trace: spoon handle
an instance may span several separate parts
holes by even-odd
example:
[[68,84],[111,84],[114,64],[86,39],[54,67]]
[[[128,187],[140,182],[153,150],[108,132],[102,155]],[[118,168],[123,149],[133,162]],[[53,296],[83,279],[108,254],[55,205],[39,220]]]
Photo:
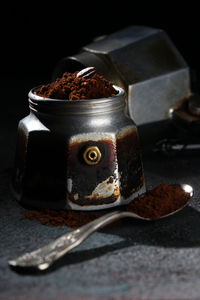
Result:
[[28,268],[40,270],[45,270],[51,266],[54,262],[63,256],[71,250],[79,245],[87,238],[93,233],[99,229],[121,218],[126,217],[133,215],[126,212],[116,211],[107,214],[87,224],[60,237],[54,241],[45,246],[34,251],[29,253],[25,253],[25,254],[19,257],[14,260],[9,261],[9,265],[13,267],[20,268]]

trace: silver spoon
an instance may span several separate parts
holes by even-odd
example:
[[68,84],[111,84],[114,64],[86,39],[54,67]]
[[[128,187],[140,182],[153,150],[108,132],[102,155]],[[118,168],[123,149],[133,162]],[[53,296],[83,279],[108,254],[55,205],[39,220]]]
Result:
[[[132,217],[132,218],[150,221],[152,219],[142,217],[133,213],[125,211],[114,211],[103,216],[87,224],[60,237],[47,245],[32,252],[23,254],[23,255],[15,259],[8,262],[11,267],[20,268],[29,268],[42,271],[48,269],[52,264],[63,256],[71,250],[79,245],[87,238],[93,233],[99,229],[113,222],[122,218],[128,217]],[[181,184],[180,187],[187,193],[189,193],[190,197],[186,203],[178,209],[170,213],[159,218],[164,218],[174,214],[179,211],[188,204],[189,200],[193,195],[193,188],[189,185],[185,184]]]

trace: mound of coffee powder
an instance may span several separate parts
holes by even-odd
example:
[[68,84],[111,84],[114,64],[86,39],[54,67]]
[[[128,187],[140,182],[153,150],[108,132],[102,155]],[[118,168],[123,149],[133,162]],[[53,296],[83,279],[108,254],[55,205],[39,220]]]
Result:
[[118,92],[113,88],[113,83],[107,80],[102,76],[97,73],[95,67],[88,67],[78,72],[72,73],[67,72],[63,74],[61,78],[57,78],[54,82],[44,85],[43,85],[33,91],[38,95],[47,98],[69,100],[77,100],[92,99],[105,98],[115,96]]

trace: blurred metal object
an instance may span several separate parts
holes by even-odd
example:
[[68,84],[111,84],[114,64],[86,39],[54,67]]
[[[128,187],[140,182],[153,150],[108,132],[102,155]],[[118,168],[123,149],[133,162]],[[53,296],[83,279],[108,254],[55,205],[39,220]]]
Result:
[[170,129],[174,128],[176,132],[176,136],[172,138],[170,137],[158,140],[155,145],[153,149],[154,152],[162,153],[166,155],[189,154],[200,154],[200,140],[199,136],[200,128],[200,95],[196,94],[192,94],[191,96],[183,99],[169,109],[169,116],[171,120],[171,124],[174,126]]
[[168,119],[168,112],[170,107],[182,99],[190,96],[190,78],[189,69],[186,63],[168,36],[163,30],[149,27],[139,26],[131,26],[121,30],[94,40],[93,42],[85,46],[76,54],[62,59],[57,65],[52,78],[60,77],[63,72],[73,72],[89,66],[95,67],[97,71],[115,84],[123,88],[126,92],[127,111],[131,118],[139,125],[147,124]]
[[200,154],[200,144],[199,140],[194,140],[190,139],[187,137],[183,137],[181,138],[168,138],[161,140],[156,143],[154,149],[153,147],[153,152],[163,154],[167,156],[171,156],[179,154]]
[[195,115],[200,117],[200,96],[196,94],[194,95],[192,95],[189,100],[188,103],[188,108],[191,113]]
[[180,130],[190,138],[191,136],[195,136],[199,138],[200,126],[200,97],[198,94],[194,94],[189,97],[183,99],[175,105],[171,107],[169,111],[169,115],[171,119],[173,124]]

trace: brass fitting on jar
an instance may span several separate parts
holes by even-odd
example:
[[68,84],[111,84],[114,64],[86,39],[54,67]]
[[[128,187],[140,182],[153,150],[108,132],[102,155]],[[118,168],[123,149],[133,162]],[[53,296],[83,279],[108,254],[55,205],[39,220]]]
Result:
[[90,165],[94,165],[98,164],[101,159],[102,155],[101,156],[101,152],[97,146],[91,146],[87,147],[83,154],[84,162],[85,160],[86,164]]

